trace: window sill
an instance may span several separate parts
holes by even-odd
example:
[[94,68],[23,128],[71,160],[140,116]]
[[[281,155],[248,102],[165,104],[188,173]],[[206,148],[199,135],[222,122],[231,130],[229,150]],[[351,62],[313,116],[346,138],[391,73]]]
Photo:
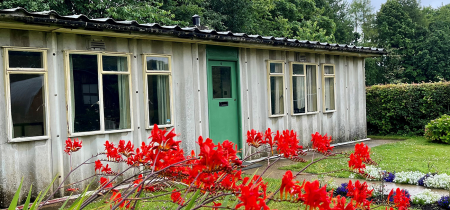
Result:
[[335,110],[331,110],[327,111],[322,112],[325,114],[329,113],[333,113],[337,111]]
[[47,140],[51,137],[47,136],[39,136],[35,137],[28,137],[18,138],[14,138],[8,141],[10,143],[14,143],[25,142],[34,141]]
[[291,116],[296,116],[311,115],[320,113],[317,111],[315,112],[301,113],[295,114],[291,114]]
[[77,137],[84,136],[101,135],[115,133],[121,133],[130,132],[134,130],[132,129],[125,129],[121,130],[105,131],[84,132],[76,133],[69,133],[69,137]]
[[281,114],[277,115],[270,115],[269,118],[283,117],[286,115],[284,114]]
[[[164,125],[158,125],[158,128],[165,128],[174,127],[174,124],[168,124]],[[151,127],[147,127],[146,130],[153,130],[154,127],[152,125]]]

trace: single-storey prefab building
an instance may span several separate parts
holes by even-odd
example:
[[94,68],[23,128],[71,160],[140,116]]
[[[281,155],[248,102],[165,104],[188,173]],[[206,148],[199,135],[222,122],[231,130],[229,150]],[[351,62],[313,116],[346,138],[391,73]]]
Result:
[[[133,141],[136,146],[147,140],[153,125],[168,128],[174,128],[185,151],[196,150],[195,143],[198,136],[210,137],[217,142],[227,139],[237,144],[245,152],[245,134],[248,129],[264,130],[268,128],[275,130],[291,129],[297,132],[303,145],[309,144],[312,133],[316,132],[332,135],[335,142],[343,142],[366,138],[366,116],[364,58],[381,55],[386,52],[382,49],[323,43],[210,30],[202,30],[198,27],[163,26],[156,24],[140,24],[135,21],[116,21],[110,18],[90,19],[83,15],[61,16],[54,11],[30,12],[20,8],[0,10],[1,83],[0,90],[0,207],[7,207],[22,178],[26,190],[32,184],[34,194],[43,189],[58,175],[57,184],[69,172],[69,157],[63,153],[66,138],[78,138],[83,141],[83,149],[73,155],[71,162],[75,165],[104,150],[103,144],[107,140],[117,143],[120,139]],[[87,167],[76,172],[70,181],[78,181],[94,173],[93,168]]]

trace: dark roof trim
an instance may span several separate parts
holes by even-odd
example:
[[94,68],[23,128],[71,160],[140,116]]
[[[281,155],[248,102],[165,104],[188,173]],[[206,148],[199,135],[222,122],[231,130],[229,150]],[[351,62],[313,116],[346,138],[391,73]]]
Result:
[[322,43],[314,41],[291,39],[283,37],[275,37],[271,36],[263,37],[259,35],[248,35],[244,33],[220,32],[213,30],[202,30],[190,27],[182,28],[178,26],[164,26],[154,23],[139,24],[137,21],[116,21],[111,18],[102,18],[90,19],[84,15],[76,15],[62,16],[54,11],[30,12],[22,8],[16,8],[12,9],[6,9],[0,10],[0,19],[3,19],[22,22],[29,24],[48,25],[52,25],[67,28],[77,29],[80,28],[97,31],[108,30],[119,32],[136,32],[153,34],[158,35],[166,35],[184,38],[209,40],[221,42],[237,42],[261,44],[276,46],[284,46],[288,47],[317,49],[356,53],[365,53],[382,55],[387,53],[383,48],[377,48],[363,47],[351,45]]

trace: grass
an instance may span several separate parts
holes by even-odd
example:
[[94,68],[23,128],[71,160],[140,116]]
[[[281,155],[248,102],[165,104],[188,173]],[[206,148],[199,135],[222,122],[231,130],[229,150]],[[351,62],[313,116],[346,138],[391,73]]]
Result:
[[[371,148],[371,158],[378,163],[380,168],[391,172],[408,171],[419,171],[424,173],[433,172],[445,173],[450,174],[450,160],[449,155],[450,149],[450,145],[431,142],[422,137],[408,137],[407,140],[378,146]],[[316,174],[339,170],[348,168],[347,159],[333,159],[325,160],[313,165],[306,170],[307,173],[312,173]],[[308,163],[300,163],[280,168],[286,170],[298,171],[308,164]],[[346,171],[329,174],[331,176],[345,178],[349,177],[350,172]]]
[[385,136],[373,135],[369,135],[368,138],[374,139],[391,140],[406,140],[411,137],[401,136],[389,135]]

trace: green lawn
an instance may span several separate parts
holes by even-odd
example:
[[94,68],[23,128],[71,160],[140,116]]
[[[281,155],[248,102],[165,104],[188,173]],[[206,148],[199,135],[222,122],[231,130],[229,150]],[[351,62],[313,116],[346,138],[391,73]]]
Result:
[[[450,145],[437,143],[429,142],[423,137],[408,137],[408,140],[378,146],[371,149],[371,158],[378,163],[381,169],[393,172],[406,171],[419,171],[424,173],[433,172],[445,173],[450,174]],[[323,173],[348,168],[347,159],[328,159],[313,165],[305,171],[309,173]],[[280,168],[287,170],[298,171],[309,163],[300,163]],[[335,173],[328,175],[333,176],[347,178],[351,173],[347,171]]]

